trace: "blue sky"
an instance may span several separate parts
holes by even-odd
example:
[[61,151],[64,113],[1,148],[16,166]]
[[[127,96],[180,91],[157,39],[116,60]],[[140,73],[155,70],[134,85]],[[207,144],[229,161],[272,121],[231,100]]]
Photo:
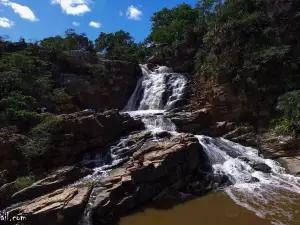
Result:
[[85,32],[90,39],[95,40],[100,32],[114,32],[122,29],[131,33],[136,41],[141,41],[149,34],[151,27],[150,18],[154,12],[158,11],[164,7],[170,8],[184,2],[193,5],[198,1],[196,0],[0,0],[0,35],[8,35],[12,40],[16,40],[22,36],[27,40],[39,40],[45,37],[59,35],[63,35],[65,30],[69,28],[74,28],[79,33]]

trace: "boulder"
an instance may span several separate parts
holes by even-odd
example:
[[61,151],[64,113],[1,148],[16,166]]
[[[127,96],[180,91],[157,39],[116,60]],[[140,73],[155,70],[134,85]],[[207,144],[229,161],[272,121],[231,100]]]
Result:
[[300,156],[296,156],[292,157],[283,157],[279,158],[279,162],[284,166],[285,166],[286,169],[287,167],[288,172],[294,175],[295,175],[299,176],[300,174]]
[[89,174],[93,172],[92,170],[86,169],[81,169],[77,167],[66,167],[58,170],[54,172],[50,175],[44,179],[38,181],[34,183],[30,186],[24,189],[19,191],[11,196],[10,197],[10,198],[6,200],[5,204],[12,204],[25,201],[26,200],[30,200],[34,198],[38,197],[51,192],[60,188],[68,184],[70,184]]
[[212,123],[211,111],[207,108],[205,108],[200,110],[191,112],[182,112],[172,113],[167,116],[171,119],[171,120],[176,126],[179,132],[191,133],[196,134],[201,134],[204,129],[209,127]]
[[19,215],[26,216],[26,223],[33,225],[54,225],[52,224],[61,225],[77,225],[80,218],[84,211],[86,205],[88,201],[91,190],[92,189],[88,187],[78,188],[72,187],[74,188],[59,189],[54,192],[35,199],[9,211],[10,215]]
[[91,210],[93,224],[106,224],[128,213],[139,206],[154,199],[160,198],[169,193],[170,190],[177,190],[185,187],[191,180],[200,165],[205,163],[204,152],[197,139],[192,136],[187,135],[183,136],[185,141],[181,145],[179,137],[172,137],[168,139],[164,139],[159,142],[149,142],[141,147],[133,155],[133,159],[138,163],[133,167],[128,169],[119,169],[107,178],[107,182],[112,183],[111,187],[99,193]]
[[254,163],[252,166],[254,170],[259,171],[265,173],[271,173],[272,171],[271,167],[270,167],[267,165],[263,163]]
[[300,139],[295,137],[291,135],[279,135],[273,132],[266,132],[261,135],[260,136],[259,145],[260,147],[264,152],[266,156],[275,158],[284,157],[289,157],[300,156]]

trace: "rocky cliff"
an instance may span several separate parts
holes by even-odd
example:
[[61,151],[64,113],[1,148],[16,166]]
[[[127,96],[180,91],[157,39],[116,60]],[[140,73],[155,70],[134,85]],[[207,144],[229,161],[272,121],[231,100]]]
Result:
[[89,75],[85,74],[62,74],[60,78],[61,80],[61,84],[72,99],[73,104],[80,109],[92,108],[101,110],[108,109],[122,109],[126,104],[128,100],[135,88],[137,81],[142,74],[140,67],[136,64],[128,62],[113,60],[99,59],[96,64],[101,70],[100,72]]

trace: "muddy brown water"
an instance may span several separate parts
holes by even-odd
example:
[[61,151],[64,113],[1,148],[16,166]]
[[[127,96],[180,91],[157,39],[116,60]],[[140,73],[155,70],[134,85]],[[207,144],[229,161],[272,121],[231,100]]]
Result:
[[[191,200],[167,209],[162,209],[158,203],[150,204],[145,208],[128,216],[121,219],[119,225],[266,225],[273,224],[280,225],[284,224],[293,225],[300,225],[300,196],[297,196],[296,202],[292,204],[285,204],[281,206],[286,213],[283,217],[288,216],[289,212],[293,214],[293,218],[284,223],[274,221],[283,216],[276,213],[273,215],[268,215],[267,218],[260,218],[256,213],[236,204],[226,193],[220,192],[213,193],[198,199]],[[270,205],[270,209],[275,206]],[[269,209],[262,208],[262,210],[267,210]]]

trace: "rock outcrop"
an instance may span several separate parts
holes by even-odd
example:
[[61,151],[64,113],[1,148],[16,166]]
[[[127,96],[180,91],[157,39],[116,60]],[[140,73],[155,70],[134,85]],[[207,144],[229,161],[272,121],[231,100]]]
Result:
[[61,74],[61,84],[72,99],[74,105],[82,109],[92,108],[101,110],[114,108],[117,109],[123,109],[134,90],[138,79],[143,74],[138,64],[114,60],[98,59],[97,66],[101,65],[103,68],[103,75],[95,76],[90,76],[86,74],[81,75],[75,74]]
[[78,188],[73,187],[73,188],[60,189],[50,194],[43,196],[23,205],[16,208],[10,211],[10,215],[17,215],[26,216],[26,223],[33,225],[55,225],[77,225],[77,224],[88,201],[91,190],[92,189],[88,187]]
[[[206,166],[207,161],[206,156],[202,148],[197,139],[191,135],[183,135],[184,142],[180,141],[180,137],[165,134],[156,142],[151,141],[153,137],[151,133],[147,132],[133,134],[130,145],[129,146],[135,150],[130,152],[134,162],[113,169],[104,177],[93,184],[78,183],[76,187],[66,187],[62,189],[57,189],[76,177],[76,168],[67,168],[45,179],[35,183],[30,187],[14,195],[12,198],[23,197],[27,194],[36,198],[10,209],[10,215],[26,215],[28,224],[41,224],[50,225],[54,224],[73,225],[78,224],[79,219],[85,214],[84,221],[91,219],[94,224],[107,224],[130,212],[134,209],[152,200],[160,199],[179,190],[184,190],[201,195],[211,188],[211,182],[208,178],[203,182],[204,177],[206,176],[202,169]],[[50,193],[37,198],[46,192]],[[93,193],[91,187],[94,186]]]
[[129,212],[135,208],[153,199],[159,198],[173,190],[177,190],[185,188],[189,182],[193,181],[193,177],[196,176],[199,166],[205,164],[205,157],[202,148],[197,139],[192,136],[184,136],[185,144],[179,144],[179,139],[174,137],[160,142],[155,142],[149,143],[134,153],[133,158],[137,161],[137,165],[127,170],[122,167],[115,172],[106,180],[106,185],[110,188],[98,192],[96,199],[91,210],[93,224],[106,224]]
[[260,148],[264,155],[271,158],[277,159],[288,171],[289,172],[295,175],[299,175],[300,173],[300,139],[289,135],[281,136],[271,132],[267,132],[260,136],[259,143]]
[[176,126],[179,132],[183,132],[196,134],[200,134],[206,128],[207,128],[212,125],[212,118],[211,111],[208,109],[204,108],[196,111],[190,112],[184,112],[170,113],[168,116],[171,120]]
[[54,191],[63,187],[68,184],[70,184],[93,172],[87,169],[81,169],[77,167],[65,167],[54,172],[50,175],[44,179],[38,181],[34,183],[30,186],[13,194],[9,195],[6,195],[6,200],[4,197],[2,200],[0,206],[6,205],[10,205],[16,203],[25,201],[30,200],[43,195]]
[[49,169],[62,166],[71,165],[78,162],[82,158],[84,154],[91,150],[104,148],[107,144],[132,131],[142,129],[144,125],[141,120],[135,120],[127,114],[120,114],[116,109],[102,113],[93,113],[86,111],[70,114],[65,114],[57,116],[58,124],[55,130],[52,129],[50,138],[52,149],[42,154],[32,158],[30,164],[36,168],[42,168]]
[[40,170],[47,171],[59,167],[72,165],[78,162],[84,154],[91,150],[104,148],[109,143],[133,131],[142,129],[144,125],[141,120],[134,119],[127,114],[120,114],[117,110],[113,110],[102,113],[93,113],[86,111],[79,112],[71,114],[65,114],[53,117],[53,120],[58,123],[55,125],[43,125],[39,128],[42,135],[35,137],[12,133],[0,133],[0,171],[4,170],[8,171],[5,182],[11,182],[19,176],[24,176],[23,172],[28,165],[34,170]]

